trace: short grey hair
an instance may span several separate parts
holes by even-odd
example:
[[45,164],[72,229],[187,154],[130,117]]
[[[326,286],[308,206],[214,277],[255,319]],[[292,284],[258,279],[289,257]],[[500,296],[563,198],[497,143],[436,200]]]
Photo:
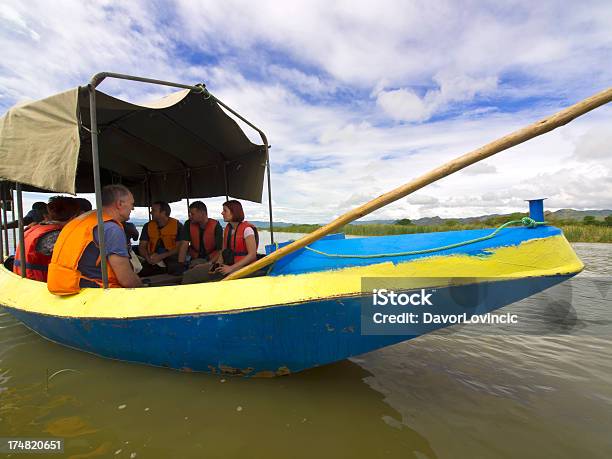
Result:
[[126,197],[130,194],[129,189],[123,185],[119,184],[106,185],[102,190],[101,196],[102,202],[102,206],[109,206],[113,204],[113,203]]

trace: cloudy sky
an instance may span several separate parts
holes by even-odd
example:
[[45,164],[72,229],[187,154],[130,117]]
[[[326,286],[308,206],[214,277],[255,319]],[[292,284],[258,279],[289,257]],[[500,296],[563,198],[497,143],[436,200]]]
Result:
[[[112,71],[188,83],[205,82],[212,92],[263,129],[270,139],[275,220],[322,223],[449,160],[612,85],[612,1],[598,1],[366,1],[132,1],[0,1],[0,114],[20,100],[41,98],[87,82],[95,72]],[[548,197],[547,208],[612,209],[612,107],[603,107],[557,130],[474,165],[370,215],[368,219],[416,218],[426,216],[459,217],[526,209],[523,199]],[[159,87],[107,80],[98,89],[131,101],[143,101],[163,94]],[[248,219],[267,220],[267,205],[247,204]],[[215,216],[220,199],[206,200]],[[175,215],[185,216],[185,205],[174,204]],[[28,195],[25,206],[41,196]],[[137,209],[136,216],[145,217],[145,209]]]

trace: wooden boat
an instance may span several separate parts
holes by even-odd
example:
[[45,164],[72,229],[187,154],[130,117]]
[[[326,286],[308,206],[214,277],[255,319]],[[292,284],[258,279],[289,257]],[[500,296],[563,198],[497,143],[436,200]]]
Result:
[[[410,294],[427,290],[433,293],[436,313],[482,315],[550,287],[577,274],[584,267],[559,229],[544,224],[531,227],[505,228],[489,239],[492,229],[347,239],[340,235],[330,235],[309,244],[272,264],[267,275],[214,283],[131,289],[83,289],[79,294],[67,297],[52,296],[44,283],[26,279],[0,267],[0,304],[28,327],[49,340],[104,357],[182,370],[254,376],[282,375],[337,361],[409,339],[449,324],[435,324],[387,333],[382,329],[366,330],[368,308],[372,305],[372,285],[385,286]],[[206,128],[199,131],[191,121],[177,121],[181,111],[198,110],[194,104],[203,103],[210,107],[219,123],[229,116],[219,107],[229,108],[197,86],[187,88],[186,92],[146,107],[127,105],[96,90],[94,83],[63,98],[73,104],[63,112],[96,112],[95,97],[103,101],[97,112],[106,128],[101,135],[101,182],[95,176],[97,146],[93,140],[91,150],[82,141],[88,131],[97,132],[95,117],[86,125],[84,115],[68,119],[74,129],[63,129],[73,144],[68,155],[57,151],[57,162],[68,156],[68,167],[80,166],[58,180],[45,174],[41,177],[0,166],[0,177],[18,182],[25,188],[70,192],[99,190],[102,182],[121,178],[133,191],[138,204],[146,198],[171,200],[181,198],[185,189],[200,197],[224,195],[259,201],[267,157],[267,140],[262,147],[251,144],[233,121],[223,124],[226,131],[242,140],[223,139],[241,152],[218,163],[204,161],[193,166],[184,160],[195,161],[189,146],[177,160],[188,167],[176,168],[177,157],[165,152],[172,140],[159,134],[161,128],[171,129],[171,136],[188,135],[196,146],[209,145],[212,158],[217,152]],[[158,170],[141,172],[133,159],[121,154],[128,144],[139,145],[138,155],[153,154]],[[213,169],[206,187],[190,182],[182,189],[184,177],[202,174]],[[252,175],[246,185],[230,186],[247,171]],[[4,160],[16,154],[14,144],[1,150]],[[90,153],[93,157],[94,175],[84,167]],[[267,258],[286,249],[274,244]],[[155,120],[153,129],[146,129],[146,118]],[[27,151],[20,156],[33,158],[36,151]],[[0,148],[4,139],[0,118]],[[171,161],[171,167],[164,166],[164,157]],[[87,93],[93,103],[86,107]],[[32,125],[41,119],[38,111]],[[255,157],[245,158],[245,151]],[[99,74],[92,81],[101,81]]]
[[[414,279],[412,286],[404,286],[401,291],[418,291],[422,288],[436,288],[440,301],[434,301],[437,311],[449,314],[484,314],[548,288],[577,274],[583,266],[560,231],[554,227],[544,226],[536,228],[508,228],[491,240],[429,255],[371,259],[331,259],[305,250],[267,276],[215,283],[135,289],[84,289],[80,294],[69,297],[55,297],[48,292],[45,284],[20,277],[0,267],[0,304],[32,330],[55,342],[106,357],[184,370],[259,376],[281,375],[333,362],[413,338],[417,335],[379,335],[361,333],[363,302],[371,302],[372,291],[363,291],[363,278]],[[425,248],[471,238],[484,232],[479,230],[428,234],[322,240],[311,247],[324,252],[370,254],[385,250]],[[486,282],[486,296],[480,297],[472,292],[476,284],[481,289]],[[470,302],[466,304],[455,299],[466,295]],[[439,324],[427,331],[446,325]]]

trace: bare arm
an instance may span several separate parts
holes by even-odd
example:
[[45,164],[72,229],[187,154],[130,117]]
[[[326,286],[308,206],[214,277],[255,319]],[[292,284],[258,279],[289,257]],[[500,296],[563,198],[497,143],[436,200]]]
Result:
[[185,263],[186,259],[187,252],[189,244],[189,241],[177,241],[178,255],[178,262],[181,263]]
[[128,258],[114,254],[108,255],[108,261],[114,272],[121,286],[125,288],[134,288],[143,286],[141,279],[134,272]]
[[150,259],[150,255],[148,249],[148,241],[142,239],[139,243],[139,254],[143,257],[144,257],[148,263]]
[[257,246],[255,236],[246,237],[245,242],[248,254],[244,258],[237,262],[232,265],[221,265],[217,270],[223,274],[228,274],[237,270],[253,262],[257,259]]
[[168,257],[173,256],[179,253],[180,248],[181,244],[179,242],[174,248],[165,252],[159,254],[155,254],[159,257],[158,258],[160,261]]

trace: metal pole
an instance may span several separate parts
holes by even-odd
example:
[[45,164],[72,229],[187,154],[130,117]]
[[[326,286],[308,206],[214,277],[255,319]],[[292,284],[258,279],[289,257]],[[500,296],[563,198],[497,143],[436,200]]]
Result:
[[230,200],[229,199],[229,185],[227,171],[227,163],[225,162],[223,163],[224,181],[225,189],[226,201]]
[[[4,262],[4,220],[2,216],[3,212],[0,212],[0,263]],[[4,210],[4,201],[3,196],[0,196],[0,205]],[[0,184],[0,194],[4,195],[3,194],[2,189],[2,184]]]
[[112,78],[156,84],[192,90],[198,92],[205,92],[205,86],[201,85],[188,85],[182,84],[161,80],[152,79],[129,75],[109,72],[102,72],[93,76],[90,81],[90,85],[95,88],[106,78]]
[[152,219],[152,197],[150,181],[151,174],[147,172],[147,205],[149,213],[149,221],[153,220]]
[[19,247],[20,267],[21,277],[24,278],[26,277],[26,262],[25,251],[24,236],[23,213],[22,192],[20,183],[16,183],[17,199],[18,222],[19,234]]
[[100,167],[98,149],[98,132],[97,123],[96,104],[95,85],[89,84],[90,108],[92,155],[92,159],[96,200],[96,210],[98,223],[97,227],[101,264],[101,270],[103,285],[104,289],[108,288],[108,280],[107,263],[104,230],[104,223],[102,206],[101,191]]
[[[8,220],[6,208],[7,202],[8,202],[7,197],[7,190],[5,187],[2,191],[3,206],[2,210],[4,225],[8,225]],[[6,257],[8,257],[10,252],[9,251],[9,245],[8,238],[9,230],[6,226],[4,233],[4,241],[1,241],[0,239],[0,244],[4,242],[5,251]]]
[[188,168],[185,172],[185,188],[187,207],[187,211],[189,214],[190,200],[190,182],[191,176],[190,171]]
[[[12,207],[11,205],[12,222],[14,222],[16,218],[15,215],[15,197],[12,189],[11,188]],[[17,237],[15,228],[13,226],[12,230],[13,238],[13,254],[16,254]]]
[[269,218],[269,227],[271,238],[271,244],[274,244],[273,218],[272,204],[271,175],[270,171],[269,154],[269,150],[267,142],[264,134],[264,142],[266,153],[266,162],[267,178],[268,196]]
[[263,131],[250,122],[213,95],[209,93],[207,89],[204,88],[204,92],[205,96],[212,97],[216,102],[248,125],[259,133],[264,145],[266,156],[267,179],[268,185],[269,211],[270,228],[271,238],[271,243],[274,244],[273,225],[272,202],[271,185],[269,159],[269,147],[267,138]]

